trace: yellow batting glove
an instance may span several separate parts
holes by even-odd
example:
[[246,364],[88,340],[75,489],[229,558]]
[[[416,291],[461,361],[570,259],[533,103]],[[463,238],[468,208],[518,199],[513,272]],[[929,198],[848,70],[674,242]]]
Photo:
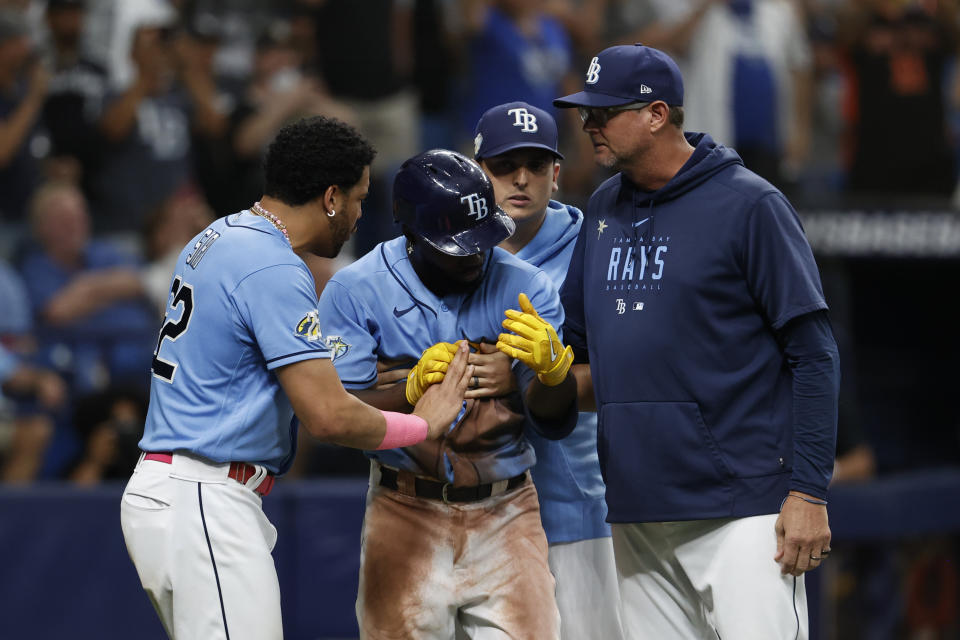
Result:
[[501,333],[498,338],[497,347],[500,351],[513,358],[520,360],[537,373],[541,382],[548,386],[555,386],[564,381],[573,361],[572,347],[564,347],[552,325],[540,317],[525,294],[521,293],[519,297],[520,311],[508,308],[505,312],[507,319],[502,322],[502,327],[513,333]]
[[429,386],[443,381],[447,368],[457,351],[458,345],[444,342],[440,342],[426,349],[418,362],[410,371],[407,378],[405,394],[409,404],[414,406]]

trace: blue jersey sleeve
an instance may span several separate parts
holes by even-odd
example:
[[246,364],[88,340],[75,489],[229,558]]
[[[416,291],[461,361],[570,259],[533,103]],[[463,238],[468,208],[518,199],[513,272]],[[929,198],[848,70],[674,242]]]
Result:
[[330,280],[321,294],[319,307],[320,323],[327,335],[327,344],[332,353],[333,362],[344,387],[350,389],[360,389],[367,388],[377,380],[377,356],[379,331],[376,318],[361,301],[354,297],[346,286],[337,280]]
[[272,369],[310,358],[329,358],[330,354],[326,347],[321,333],[317,309],[317,300],[312,276],[305,265],[281,264],[259,270],[244,278],[234,291],[232,297],[242,322],[247,326],[260,348],[268,369]]
[[793,318],[814,311],[827,308],[813,254],[796,213],[781,193],[771,193],[758,201],[747,221],[746,239],[741,260],[747,283],[752,295],[764,312],[769,323],[775,329],[780,329]]
[[589,362],[583,303],[583,266],[586,238],[586,225],[583,225],[578,235],[565,279],[560,289],[560,297],[565,316],[563,328],[563,336],[565,344],[570,345],[573,349],[576,362],[583,363]]

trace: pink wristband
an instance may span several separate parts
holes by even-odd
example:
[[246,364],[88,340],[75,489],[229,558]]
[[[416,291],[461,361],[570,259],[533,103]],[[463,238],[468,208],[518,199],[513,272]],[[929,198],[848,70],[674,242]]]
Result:
[[377,450],[390,449],[414,445],[425,440],[428,434],[428,422],[422,418],[413,414],[405,414],[387,411],[381,411],[386,421],[386,429],[384,437]]

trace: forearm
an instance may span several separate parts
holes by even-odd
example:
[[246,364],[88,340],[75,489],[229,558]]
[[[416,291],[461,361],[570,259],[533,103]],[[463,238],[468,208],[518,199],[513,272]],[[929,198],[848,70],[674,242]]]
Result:
[[81,318],[96,312],[118,301],[133,298],[144,294],[144,286],[140,273],[134,269],[126,267],[118,267],[80,275],[52,297],[45,307],[43,313],[45,320],[52,325],[59,326],[69,324]]
[[212,138],[218,137],[226,131],[228,123],[228,118],[216,108],[216,88],[212,79],[195,72],[186,72],[183,76],[184,83],[190,96],[195,112],[194,121],[196,130],[205,137]]
[[620,44],[631,44],[635,42],[642,42],[646,45],[656,48],[670,50],[679,54],[683,54],[687,51],[696,30],[707,11],[716,0],[704,0],[679,23],[668,25],[657,22],[652,25],[642,27],[633,33],[632,37],[624,39]]
[[321,441],[359,449],[370,450],[378,448],[383,441],[386,431],[386,421],[382,411],[367,404],[350,394],[344,392],[333,405],[328,407],[323,416],[313,414],[313,419],[308,418],[309,422],[301,418],[301,422],[310,434]]
[[297,110],[298,106],[289,94],[268,102],[261,109],[242,122],[237,131],[233,144],[235,152],[242,157],[252,157],[259,153],[261,149],[272,137],[284,122]]
[[0,168],[5,167],[12,159],[23,144],[39,114],[43,103],[43,95],[27,95],[6,120],[0,122]]
[[106,138],[113,142],[117,142],[127,137],[131,131],[136,121],[138,107],[147,95],[146,85],[138,79],[130,88],[108,107],[105,110],[100,122],[100,127]]
[[596,402],[592,382],[592,376],[589,364],[574,364],[571,368],[571,373],[576,380],[577,390],[577,400],[580,411],[596,411]]
[[549,421],[556,421],[564,418],[571,409],[577,396],[577,382],[575,377],[568,375],[563,382],[555,386],[547,386],[535,378],[529,383],[525,396],[525,401],[531,413],[537,418]]
[[836,443],[836,431],[840,374],[838,351],[824,311],[797,318],[781,331],[784,351],[793,374],[794,448],[793,474],[790,489],[819,497],[824,497],[833,472]]
[[380,410],[404,413],[409,413],[414,409],[406,399],[405,390],[405,385],[401,384],[397,384],[392,386],[381,389],[373,388],[348,390],[348,392],[367,404]]
[[5,379],[0,387],[4,391],[11,393],[22,394],[33,393],[39,384],[43,371],[28,365],[20,365]]
[[528,424],[538,435],[550,440],[557,440],[567,437],[576,426],[578,415],[576,401],[576,381],[569,374],[563,382],[555,386],[546,386],[535,377],[527,384],[524,396],[524,407]]
[[812,120],[813,90],[813,79],[812,72],[808,69],[798,69],[791,72],[794,90],[794,116],[792,124],[794,137],[801,140],[809,140]]

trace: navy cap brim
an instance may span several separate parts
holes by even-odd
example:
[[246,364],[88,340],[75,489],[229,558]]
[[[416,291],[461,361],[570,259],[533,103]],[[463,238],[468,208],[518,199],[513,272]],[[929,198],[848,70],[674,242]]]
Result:
[[427,234],[419,234],[423,239],[440,252],[453,256],[467,256],[474,255],[487,251],[512,235],[516,228],[514,221],[498,206],[484,221],[474,227],[460,232],[451,236],[446,233],[439,233],[432,237]]
[[559,108],[568,108],[584,106],[589,107],[610,107],[628,104],[636,102],[635,98],[616,96],[594,92],[583,91],[566,96],[553,100],[553,106]]
[[564,159],[563,155],[546,144],[536,143],[531,143],[519,141],[515,141],[510,143],[498,146],[484,151],[483,155],[476,155],[474,158],[478,160],[497,156],[515,149],[526,148],[538,148],[546,150],[550,152],[559,159]]

